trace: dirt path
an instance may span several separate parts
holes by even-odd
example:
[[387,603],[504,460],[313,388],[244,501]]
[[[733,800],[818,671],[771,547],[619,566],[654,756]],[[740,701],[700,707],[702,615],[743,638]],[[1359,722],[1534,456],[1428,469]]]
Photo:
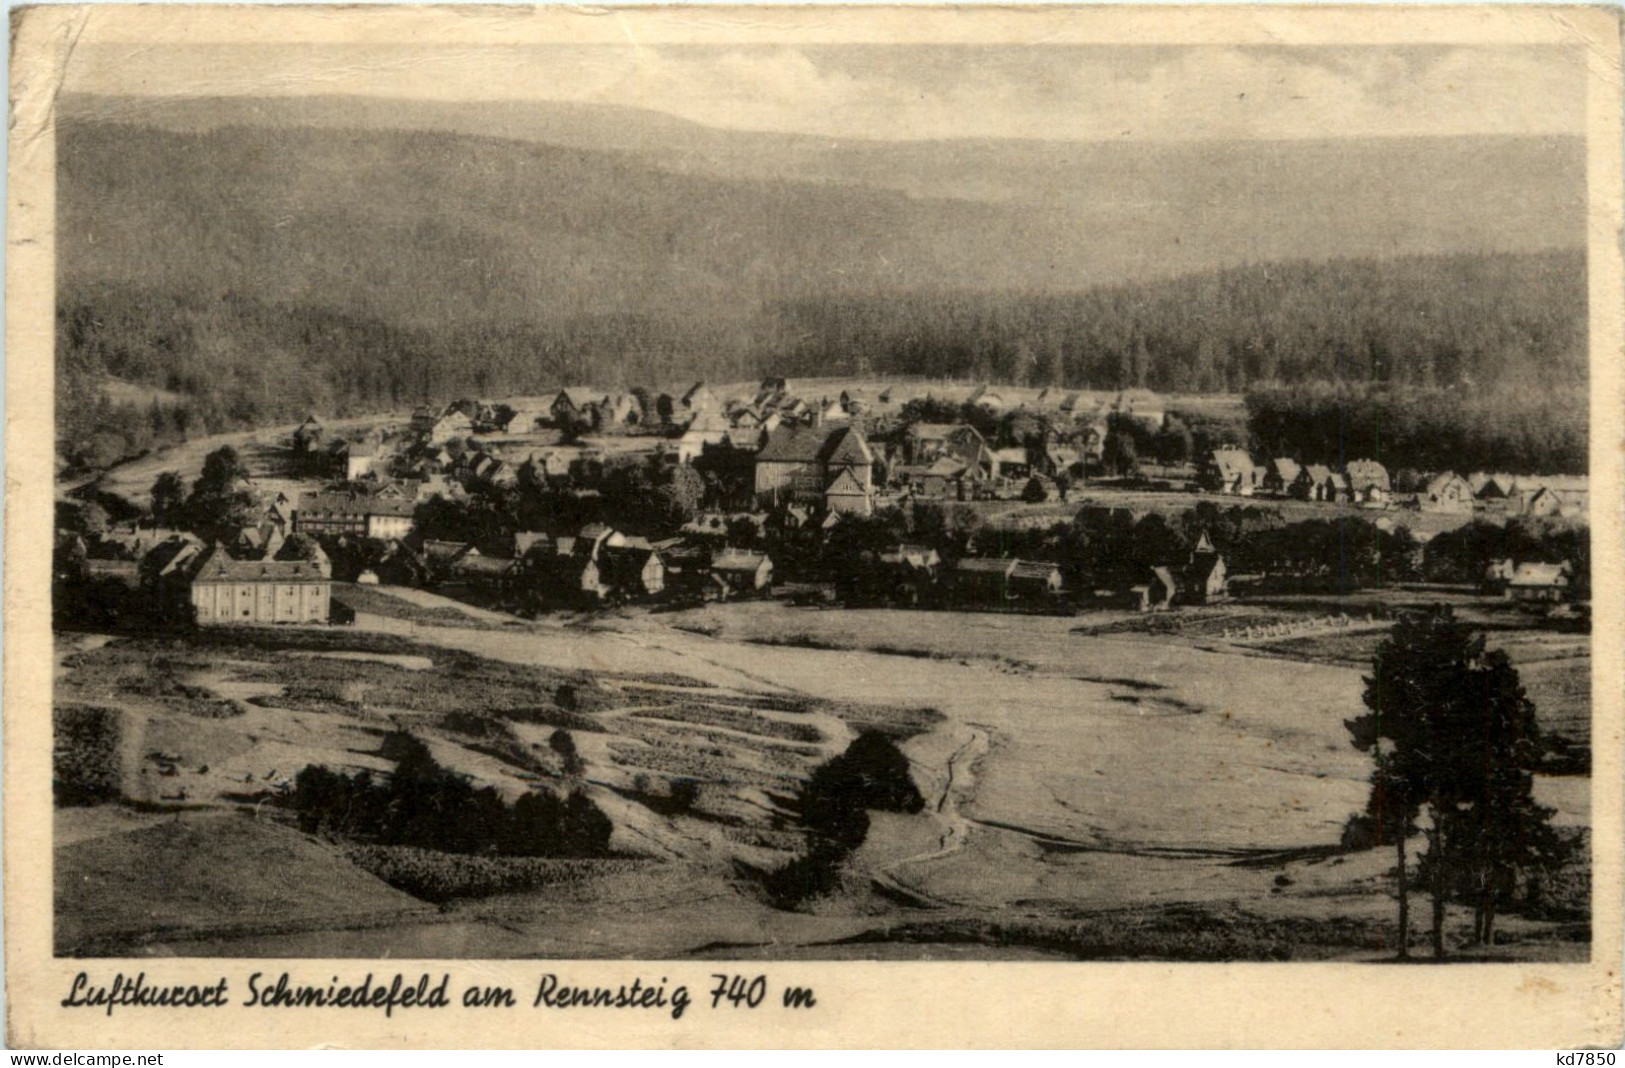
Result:
[[[900,897],[922,907],[979,907],[972,903],[954,901],[928,893],[902,880],[899,873],[905,867],[929,863],[954,855],[964,848],[973,822],[959,813],[959,801],[974,794],[976,764],[990,751],[990,736],[985,728],[973,725],[955,731],[956,740],[962,739],[941,770],[943,785],[934,803],[927,804],[946,825],[935,849],[893,860],[876,870],[871,877],[876,886],[889,896]],[[939,769],[927,768],[928,773],[935,774]]]

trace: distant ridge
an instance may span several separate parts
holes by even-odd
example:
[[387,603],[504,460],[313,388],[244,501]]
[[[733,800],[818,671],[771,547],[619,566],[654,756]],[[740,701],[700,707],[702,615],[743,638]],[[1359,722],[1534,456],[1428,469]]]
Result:
[[487,319],[521,322],[558,314],[640,314],[674,308],[719,315],[748,314],[762,300],[925,286],[1060,291],[1255,262],[1467,252],[1533,251],[1584,246],[1583,147],[1575,138],[1492,138],[1089,144],[1010,141],[883,143],[720,131],[635,109],[585,105],[435,105],[352,97],[168,100],[68,97],[59,134],[62,272],[98,282],[162,278],[165,285],[231,288],[265,300],[304,299],[312,292],[345,309],[404,320]]
[[[1272,376],[1288,381],[1388,373],[1439,382],[1585,380],[1584,145],[1566,137],[1088,144],[1010,141],[878,143],[720,131],[633,109],[543,105],[423,105],[359,98],[171,100],[65,97],[57,132],[62,411],[101,394],[107,377],[176,394],[211,429],[258,425],[303,413],[392,409],[445,395],[523,393],[570,380],[619,385],[837,370],[1054,381],[1072,386],[1236,389]],[[74,435],[101,432],[107,415],[86,401]]]

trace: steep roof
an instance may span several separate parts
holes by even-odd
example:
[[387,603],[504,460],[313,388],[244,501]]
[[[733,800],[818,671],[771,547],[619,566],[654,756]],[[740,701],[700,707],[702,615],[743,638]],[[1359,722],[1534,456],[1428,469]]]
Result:
[[1057,564],[1046,562],[1016,560],[1010,574],[1011,579],[1018,579],[1046,581],[1060,570]]
[[996,558],[969,557],[959,560],[955,565],[955,571],[960,573],[1009,575],[1018,561],[1010,559]]
[[1564,564],[1526,562],[1518,564],[1511,577],[1510,584],[1515,587],[1551,587],[1568,586],[1569,580]]
[[392,498],[384,498],[374,495],[344,492],[302,494],[298,507],[301,512],[316,512],[330,515],[353,516],[383,515],[388,516],[412,516],[416,507],[414,501]]
[[1245,450],[1237,448],[1222,448],[1213,450],[1211,454],[1211,462],[1225,477],[1233,477],[1244,474],[1249,474],[1255,469],[1251,457]]
[[560,389],[555,396],[550,408],[561,400],[569,402],[573,407],[579,409],[588,404],[593,403],[598,399],[598,395],[589,388],[581,387],[565,387]]
[[905,564],[915,567],[930,567],[940,563],[940,557],[935,548],[927,545],[907,543],[901,543],[893,548],[883,552],[879,556],[880,561],[889,564]]
[[453,567],[456,572],[463,574],[496,575],[505,574],[513,569],[514,561],[508,558],[483,556],[476,553],[460,556],[453,563]]
[[1351,485],[1357,489],[1361,489],[1374,486],[1386,490],[1390,485],[1389,475],[1386,468],[1379,462],[1367,459],[1359,459],[1346,463],[1345,473]]
[[1474,492],[1474,488],[1469,481],[1455,473],[1446,471],[1429,480],[1425,487],[1424,491],[1427,495],[1435,497],[1442,495],[1449,486],[1458,483],[1465,485],[1469,492]]
[[545,547],[551,543],[551,538],[547,533],[535,531],[519,531],[514,533],[514,551],[516,556],[523,556],[533,548],[539,546]]
[[279,583],[322,582],[328,580],[328,575],[324,574],[319,561],[299,560],[236,560],[217,542],[201,553],[192,569],[192,577],[194,582],[260,582]]
[[866,465],[873,462],[873,455],[860,430],[849,425],[814,427],[785,424],[770,432],[766,442],[757,454],[759,460],[764,462],[823,463],[834,465]]
[[468,554],[479,555],[477,548],[470,542],[446,540],[425,539],[423,543],[423,551],[425,555],[434,560],[441,561],[453,560]]
[[755,572],[768,560],[767,554],[731,548],[726,548],[712,555],[711,570]]
[[826,495],[856,496],[864,495],[865,491],[863,487],[852,473],[851,469],[843,467],[836,474],[825,488]]
[[947,441],[968,431],[978,441],[983,441],[982,434],[969,424],[961,423],[922,423],[912,424],[909,428],[909,434],[918,440],[927,441]]
[[1187,577],[1193,585],[1205,584],[1214,572],[1223,566],[1223,558],[1215,552],[1200,552],[1193,555],[1191,562],[1187,569]]
[[116,579],[132,587],[139,585],[140,577],[140,565],[137,561],[129,560],[87,559],[83,561],[84,570],[94,577],[106,579]]
[[1295,459],[1279,457],[1271,460],[1268,467],[1278,474],[1282,481],[1289,483],[1295,480],[1302,469]]

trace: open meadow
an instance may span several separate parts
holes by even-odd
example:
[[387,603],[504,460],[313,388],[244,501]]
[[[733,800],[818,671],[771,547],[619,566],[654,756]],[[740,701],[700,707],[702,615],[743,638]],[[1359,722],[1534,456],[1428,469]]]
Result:
[[[101,804],[58,808],[58,951],[76,954],[527,956],[1285,959],[1378,958],[1392,951],[1391,853],[1346,846],[1343,832],[1364,803],[1369,760],[1350,745],[1344,721],[1359,711],[1363,650],[1380,638],[1382,624],[1270,643],[1233,640],[1241,617],[1323,619],[1326,605],[1233,607],[1172,631],[1126,612],[1062,617],[887,610],[825,611],[764,602],[655,613],[635,611],[518,623],[416,590],[401,606],[407,635],[338,628],[158,639],[64,635],[59,642],[58,717],[73,720],[71,770],[102,787]],[[435,861],[404,847],[349,847],[302,831],[287,803],[288,782],[306,763],[387,777],[397,731],[423,739],[437,763],[511,801],[537,785],[580,789],[614,826],[605,854],[581,859]],[[917,813],[878,813],[830,891],[802,904],[777,900],[755,874],[788,863],[801,846],[787,805],[815,767],[867,730],[898,740],[925,805]],[[1510,622],[1505,634],[1552,729],[1583,751],[1585,639]],[[1509,919],[1493,955],[1565,960],[1586,954],[1583,865],[1552,892],[1544,915]],[[1572,770],[1536,781],[1564,834],[1583,836],[1590,820],[1586,777]],[[388,588],[369,591],[375,610],[396,597]],[[126,867],[166,874],[129,882]]]

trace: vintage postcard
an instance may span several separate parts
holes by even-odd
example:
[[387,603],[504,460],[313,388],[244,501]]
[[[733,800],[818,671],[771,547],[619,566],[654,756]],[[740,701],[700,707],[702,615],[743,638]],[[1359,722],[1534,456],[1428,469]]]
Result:
[[13,15],[7,321],[5,888],[9,1043],[20,1047],[901,1046],[1610,1046],[1621,1042],[1621,113],[1619,13],[1596,8],[304,7],[83,5],[27,8]]

